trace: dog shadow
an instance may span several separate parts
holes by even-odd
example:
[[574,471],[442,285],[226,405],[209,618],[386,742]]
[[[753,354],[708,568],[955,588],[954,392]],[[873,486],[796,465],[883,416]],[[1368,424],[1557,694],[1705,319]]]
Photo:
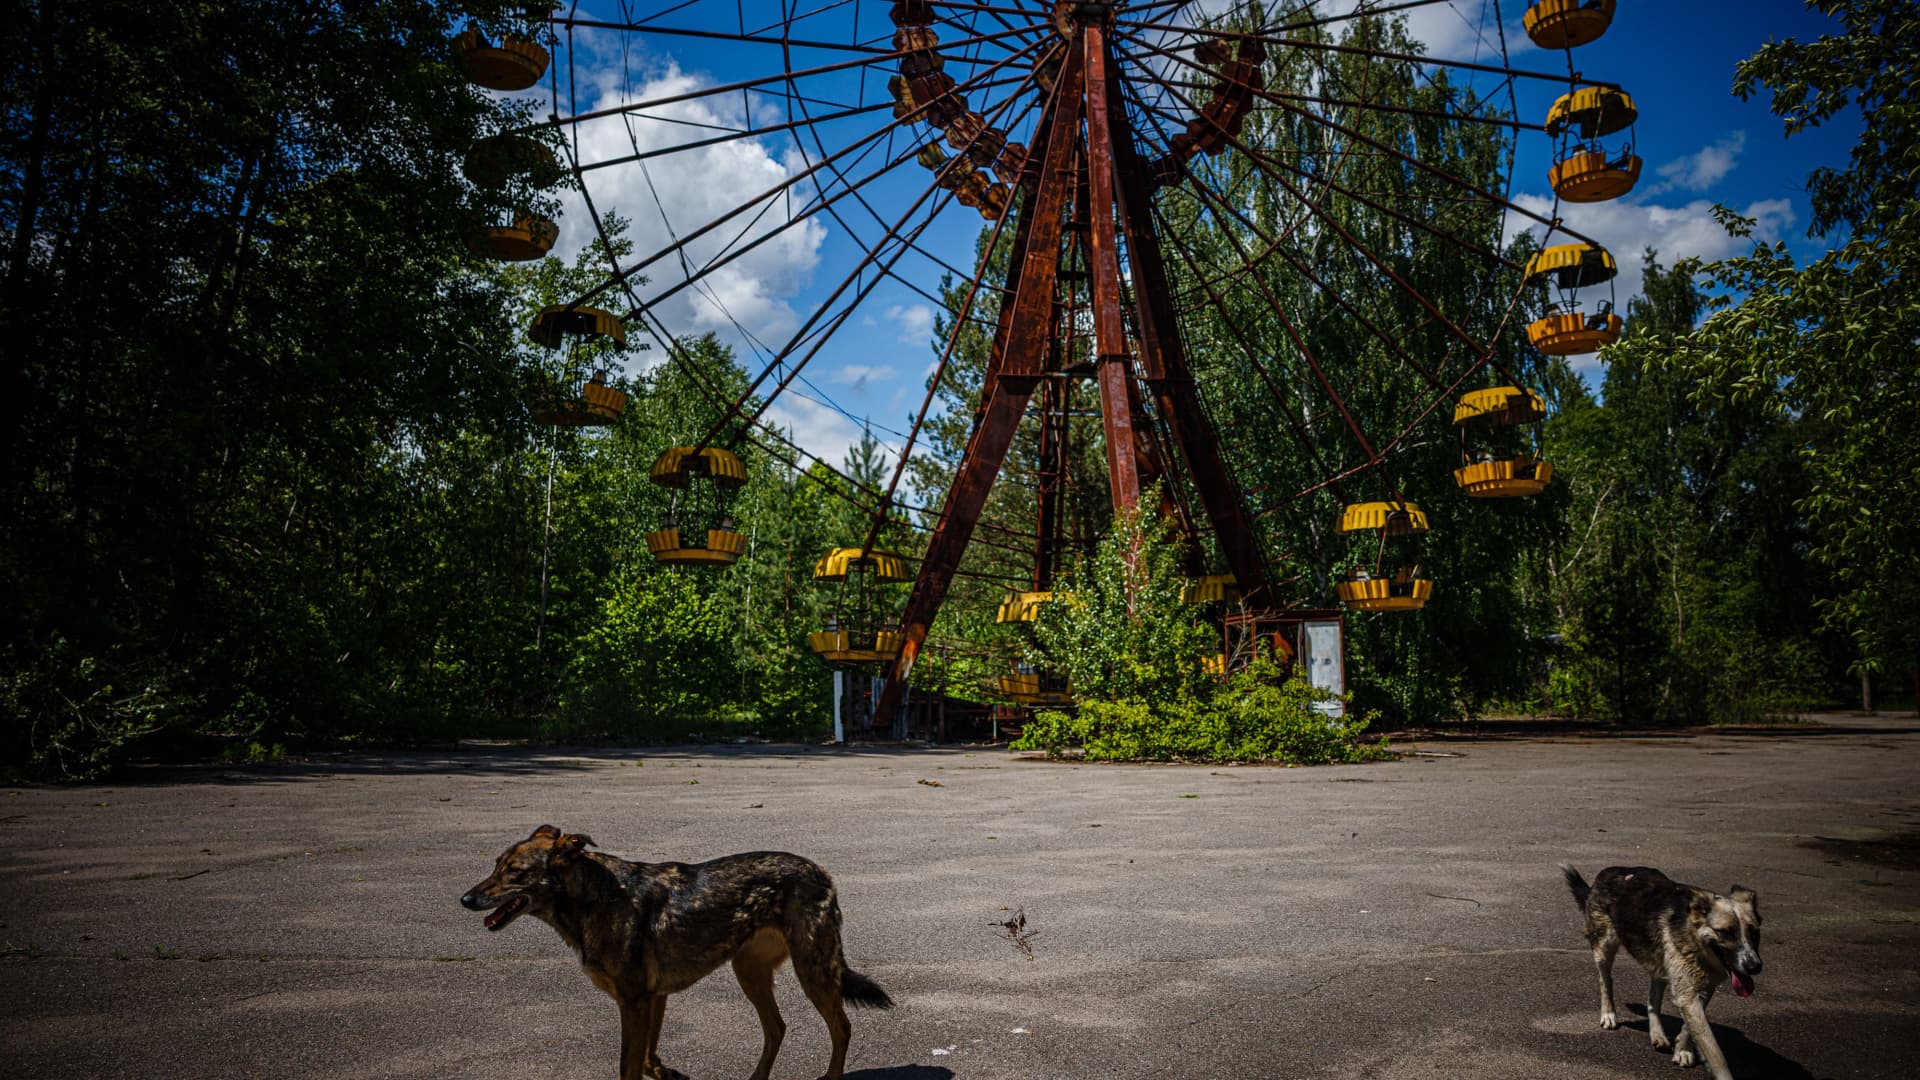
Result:
[[[1709,1024],[1732,1072],[1736,1075],[1764,1076],[1772,1080],[1817,1080],[1816,1076],[1804,1066],[1750,1039],[1739,1029],[1710,1021]],[[1645,1033],[1649,1030],[1645,1005],[1636,1003],[1629,1007],[1641,1018],[1637,1021],[1625,1021],[1620,1026]],[[1669,1038],[1677,1038],[1682,1022],[1678,1016],[1666,1015],[1663,1019],[1663,1026]]]
[[919,1065],[904,1065],[900,1066],[849,1071],[843,1074],[843,1080],[953,1080],[955,1075],[951,1070],[944,1067]]

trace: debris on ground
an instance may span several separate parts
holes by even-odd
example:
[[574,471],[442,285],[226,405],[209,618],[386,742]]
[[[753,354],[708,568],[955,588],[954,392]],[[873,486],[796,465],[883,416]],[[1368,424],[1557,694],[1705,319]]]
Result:
[[[1012,917],[1005,921],[991,924],[1001,929],[1017,950],[1029,961],[1034,960],[1034,954],[1030,941],[1039,931],[1027,930],[1024,909],[1016,909]],[[1004,906],[1001,910],[1007,910]]]

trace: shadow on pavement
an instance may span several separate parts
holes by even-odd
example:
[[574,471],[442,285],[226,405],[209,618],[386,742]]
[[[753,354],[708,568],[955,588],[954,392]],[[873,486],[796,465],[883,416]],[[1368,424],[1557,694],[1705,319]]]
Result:
[[1395,739],[1444,741],[1556,740],[1606,740],[1689,739],[1707,735],[1755,739],[1800,739],[1839,736],[1890,736],[1920,734],[1920,725],[1907,716],[1876,718],[1829,716],[1803,723],[1740,725],[1655,727],[1553,718],[1499,718],[1468,721],[1435,727],[1386,732]]
[[692,758],[795,759],[816,756],[901,757],[921,753],[921,748],[877,745],[836,746],[771,742],[754,744],[696,743],[650,746],[528,746],[465,744],[456,749],[367,751],[291,755],[287,761],[270,764],[237,764],[212,761],[158,762],[137,765],[112,781],[117,784],[177,783],[245,784],[342,775],[412,775],[477,773],[515,775],[554,774],[638,759],[655,761]]
[[874,1069],[863,1069],[843,1073],[843,1080],[952,1080],[955,1074],[950,1070],[944,1067],[917,1065],[900,1066]]
[[[1717,1042],[1727,1059],[1729,1070],[1737,1076],[1765,1077],[1769,1080],[1817,1080],[1814,1074],[1800,1064],[1750,1039],[1739,1029],[1710,1022]],[[1620,1029],[1637,1031],[1644,1035],[1648,1030],[1645,1004],[1633,1003],[1627,1007],[1641,1017],[1638,1021],[1622,1019]],[[1669,1038],[1677,1038],[1683,1023],[1677,1016],[1667,1015],[1663,1017],[1663,1026]]]
[[1739,1076],[1765,1077],[1780,1080],[1816,1080],[1814,1074],[1800,1064],[1750,1039],[1739,1029],[1712,1024],[1716,1038],[1727,1059],[1730,1071]]

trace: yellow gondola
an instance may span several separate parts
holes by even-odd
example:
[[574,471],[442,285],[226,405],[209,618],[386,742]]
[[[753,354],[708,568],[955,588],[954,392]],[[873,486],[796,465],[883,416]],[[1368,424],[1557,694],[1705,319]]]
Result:
[[1340,602],[1353,610],[1373,612],[1397,612],[1417,610],[1425,605],[1431,597],[1433,584],[1417,561],[1388,573],[1382,569],[1389,538],[1419,537],[1428,530],[1428,517],[1417,505],[1406,502],[1373,502],[1346,506],[1336,527],[1338,533],[1349,535],[1360,532],[1376,532],[1380,537],[1372,567],[1357,567],[1335,585]]
[[1629,94],[1607,87],[1584,87],[1561,96],[1550,109],[1545,127],[1548,134],[1559,141],[1558,159],[1549,171],[1549,183],[1561,199],[1571,202],[1590,203],[1622,197],[1637,184],[1643,161],[1634,153],[1631,137],[1618,146],[1608,146],[1604,137],[1632,128],[1638,112]]
[[528,261],[541,258],[551,249],[558,236],[558,224],[551,220],[537,215],[520,215],[511,226],[478,226],[466,231],[465,240],[470,251],[479,256],[502,261]]
[[[608,383],[606,370],[597,370],[576,394],[571,390],[571,381],[585,365],[577,352],[564,360],[565,370],[570,373],[566,384],[553,380],[528,400],[534,421],[551,426],[602,426],[614,424],[622,414],[628,399],[624,391]],[[625,344],[624,328],[618,318],[599,309],[572,307],[547,307],[534,317],[528,336],[547,349],[559,349],[572,342],[576,345],[606,338],[622,348]]]
[[624,411],[628,396],[616,387],[606,384],[606,371],[597,371],[581,388],[579,396],[572,396],[556,383],[529,399],[530,414],[537,423],[550,426],[606,426],[616,423]]
[[1605,151],[1581,151],[1555,164],[1549,171],[1549,183],[1560,197],[1568,202],[1588,203],[1612,200],[1628,194],[1637,183],[1642,167],[1641,158],[1630,153],[1610,157]]
[[1359,531],[1382,531],[1389,536],[1404,536],[1421,534],[1429,530],[1428,519],[1423,510],[1411,502],[1370,502],[1345,506],[1336,530],[1341,535]]
[[905,559],[896,553],[875,549],[844,547],[832,549],[815,562],[813,574],[816,581],[835,583],[839,588],[825,630],[809,634],[809,648],[831,663],[853,665],[888,663],[899,657],[904,637],[898,630],[881,628],[886,616],[882,609],[879,586],[911,580]]
[[562,179],[563,171],[551,147],[537,140],[523,135],[501,134],[480,140],[470,149],[463,162],[463,170],[470,181],[482,187],[498,187],[516,177],[524,176],[536,187],[548,187]]
[[1543,353],[1563,356],[1590,353],[1617,340],[1624,324],[1614,311],[1611,298],[1601,303],[1592,315],[1582,315],[1575,293],[1580,289],[1611,282],[1618,272],[1612,256],[1602,248],[1590,244],[1578,243],[1551,246],[1535,254],[1527,265],[1524,276],[1527,287],[1550,285],[1560,293],[1560,301],[1550,305],[1544,315],[1528,325],[1528,340]]
[[1189,580],[1182,590],[1181,599],[1182,604],[1202,604],[1220,602],[1236,599],[1238,595],[1237,579],[1232,573],[1205,576]]
[[681,446],[668,449],[654,462],[648,477],[653,483],[676,491],[668,519],[661,529],[647,533],[648,550],[662,563],[680,565],[731,564],[745,551],[746,537],[735,529],[729,510],[732,495],[747,482],[745,465],[735,453],[721,448]]
[[1511,385],[1473,391],[1463,396],[1455,409],[1453,424],[1461,430],[1463,465],[1454,471],[1456,482],[1471,498],[1524,497],[1542,492],[1552,477],[1552,467],[1535,453],[1515,454],[1496,446],[1483,445],[1477,450],[1469,445],[1470,429],[1479,429],[1487,433],[1486,442],[1493,443],[1492,433],[1525,426],[1536,427],[1545,417],[1545,402],[1533,391]]
[[998,676],[997,683],[1001,695],[1019,704],[1029,706],[1063,706],[1073,704],[1070,683],[1065,677],[1031,670],[1022,670],[1017,666],[1012,672]]
[[1541,48],[1559,50],[1570,49],[1588,44],[1602,36],[1610,25],[1615,10],[1615,0],[1537,0],[1523,13],[1523,26],[1529,38]]
[[626,345],[624,323],[619,316],[603,309],[570,305],[544,307],[533,319],[529,329],[529,337],[537,343],[548,348],[558,348],[568,336],[611,339],[619,346]]
[[1637,119],[1637,108],[1629,94],[1615,88],[1594,86],[1580,88],[1561,96],[1550,109],[1545,125],[1546,134],[1556,138],[1567,132],[1577,133],[1581,139],[1593,139],[1620,132],[1632,126]]
[[496,45],[488,40],[477,27],[470,27],[453,41],[458,61],[470,81],[485,88],[506,91],[518,91],[534,87],[546,72],[549,62],[548,51],[530,37],[508,34]]
[[996,613],[996,622],[1002,624],[1036,621],[1041,605],[1055,599],[1055,593],[1051,591],[1008,593],[999,606]]
[[[1073,702],[1067,677],[1019,662],[1009,673],[998,676],[997,685],[1000,694],[1018,704],[1031,706],[1046,705],[1064,706]],[[1010,593],[1005,596],[996,611],[996,622],[1000,624],[1031,623],[1037,621],[1042,606],[1058,601],[1072,602],[1071,594],[1051,590]]]

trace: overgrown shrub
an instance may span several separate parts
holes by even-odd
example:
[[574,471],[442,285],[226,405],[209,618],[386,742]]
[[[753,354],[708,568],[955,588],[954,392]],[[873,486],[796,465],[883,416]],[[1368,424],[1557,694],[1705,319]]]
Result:
[[136,745],[160,732],[187,722],[197,702],[181,697],[173,685],[172,672],[157,661],[129,662],[119,658],[80,655],[64,637],[52,635],[31,661],[0,677],[0,710],[22,722],[12,736],[21,744],[9,749],[8,759],[23,760],[42,772],[68,780],[103,776],[121,765]]
[[[1041,606],[1028,659],[1033,665],[1068,678],[1076,698],[1083,701],[1172,700],[1203,694],[1210,681],[1202,666],[1202,656],[1220,650],[1219,630],[1198,618],[1199,609],[1181,603],[1183,584],[1179,542],[1168,521],[1136,511],[1116,515],[1112,529],[1090,557],[1078,559],[1055,591],[1062,601]],[[1152,491],[1143,494],[1139,506],[1158,506],[1158,496]]]
[[1042,750],[1055,757],[1079,747],[1088,759],[1126,761],[1234,761],[1318,764],[1372,760],[1385,755],[1384,745],[1360,742],[1373,716],[1331,718],[1314,708],[1331,694],[1313,687],[1300,675],[1263,661],[1198,697],[1179,697],[1167,700],[1083,701],[1076,712],[1045,711],[1028,724],[1013,749]]
[[[1068,677],[1078,706],[1077,712],[1045,711],[1027,724],[1014,749],[1041,749],[1056,757],[1075,747],[1094,760],[1280,761],[1305,764],[1362,760],[1381,752],[1357,742],[1375,714],[1357,720],[1326,717],[1313,707],[1332,696],[1266,659],[1222,682],[1204,672],[1203,657],[1220,649],[1219,632],[1196,606],[1182,603],[1183,577],[1179,545],[1168,522],[1136,511],[1121,514],[1091,557],[1079,560],[1062,584],[1063,601],[1043,606],[1028,657],[1036,666]],[[1156,506],[1159,501],[1149,492],[1139,505]]]
[[740,674],[734,662],[733,629],[725,608],[692,574],[658,570],[627,583],[604,601],[598,624],[579,640],[560,701],[559,725],[545,734],[556,737],[609,735],[645,739],[674,738],[726,718],[721,711],[737,699]]

